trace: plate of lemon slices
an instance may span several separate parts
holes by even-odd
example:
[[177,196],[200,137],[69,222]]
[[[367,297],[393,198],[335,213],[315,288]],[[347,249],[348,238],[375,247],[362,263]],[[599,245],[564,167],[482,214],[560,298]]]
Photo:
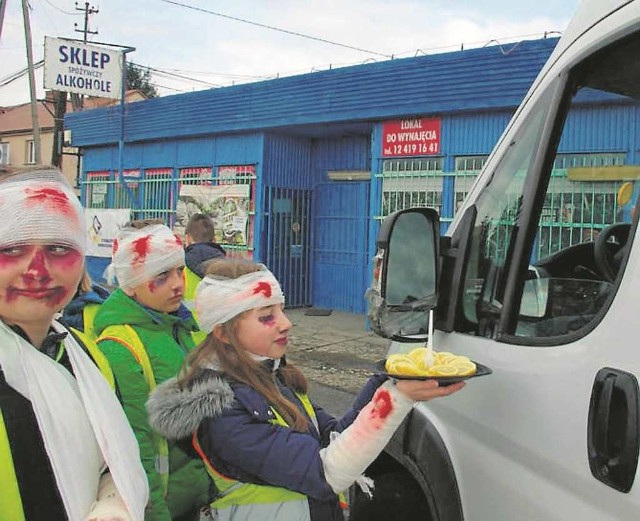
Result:
[[493,373],[490,368],[461,355],[456,355],[449,352],[432,352],[430,357],[426,347],[418,347],[407,353],[392,354],[385,360],[379,361],[376,368],[388,376],[397,379],[410,379],[419,380],[434,379],[439,381],[442,386],[475,377],[487,375]]

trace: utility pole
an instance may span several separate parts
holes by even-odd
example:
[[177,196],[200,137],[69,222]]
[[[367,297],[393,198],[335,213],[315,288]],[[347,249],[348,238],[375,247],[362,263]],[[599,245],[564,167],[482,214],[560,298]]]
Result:
[[[83,34],[83,40],[85,44],[87,41],[88,35],[97,35],[99,31],[93,31],[89,30],[89,17],[90,15],[99,13],[99,10],[89,4],[89,2],[85,2],[83,7],[78,7],[78,2],[75,2],[75,11],[84,11],[84,21],[83,28],[79,29],[77,23],[74,23],[74,31]],[[83,97],[77,94],[72,94],[72,99],[74,110],[82,108],[83,104]]]
[[1,37],[6,7],[8,0],[0,0],[0,40],[1,42]]
[[[67,104],[67,93],[62,91],[55,91],[54,96],[55,103],[54,108],[54,131],[51,164],[55,166],[61,166],[63,142],[64,120]],[[83,42],[87,42],[88,35],[93,35],[98,34],[98,31],[93,31],[89,30],[89,16],[100,12],[86,1],[83,7],[78,7],[78,3],[74,2],[76,11],[84,11],[84,25],[82,29],[78,29],[78,24],[74,22],[74,31],[83,34]],[[83,105],[83,98],[77,94],[71,94],[73,109],[80,109]]]
[[31,106],[33,130],[34,150],[34,160],[36,164],[41,164],[41,147],[40,130],[38,116],[37,96],[36,94],[35,77],[33,65],[32,40],[30,22],[28,0],[22,0],[23,19],[25,35],[27,59],[28,65],[30,93],[31,99]]

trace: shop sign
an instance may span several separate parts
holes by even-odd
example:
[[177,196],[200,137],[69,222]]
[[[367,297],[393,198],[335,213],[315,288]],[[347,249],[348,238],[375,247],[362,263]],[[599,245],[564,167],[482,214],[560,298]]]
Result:
[[441,153],[441,118],[414,118],[384,122],[382,129],[382,136],[383,144],[382,157],[401,157],[414,156],[437,155]]
[[45,40],[44,67],[44,87],[47,89],[105,98],[120,99],[122,95],[121,91],[124,59],[122,51],[68,39],[50,37],[46,36]]

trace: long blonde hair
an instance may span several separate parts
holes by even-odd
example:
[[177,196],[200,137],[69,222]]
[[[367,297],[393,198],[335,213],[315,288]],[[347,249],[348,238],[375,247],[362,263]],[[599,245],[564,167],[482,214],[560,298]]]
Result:
[[[238,347],[236,331],[239,320],[244,314],[240,314],[220,326],[225,336],[231,342],[224,342],[211,332],[202,343],[188,355],[184,368],[179,377],[180,384],[185,387],[201,372],[212,359],[218,362],[220,370],[234,379],[251,387],[264,396],[267,400],[278,412],[292,429],[301,432],[308,431],[308,420],[302,411],[282,394],[275,382],[271,370],[253,359],[246,350]],[[260,270],[259,266],[253,262],[236,259],[217,259],[207,264],[205,275],[215,275],[232,279]],[[307,379],[298,368],[288,363],[278,370],[278,376],[286,386],[297,392],[306,394],[308,387]]]

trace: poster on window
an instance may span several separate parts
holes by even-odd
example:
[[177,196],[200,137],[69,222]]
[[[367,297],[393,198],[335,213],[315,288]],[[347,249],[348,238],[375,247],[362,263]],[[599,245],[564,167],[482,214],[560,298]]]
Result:
[[97,209],[85,208],[84,214],[88,236],[86,256],[105,257],[111,257],[113,242],[118,232],[130,219],[130,209]]
[[250,211],[250,184],[198,185],[181,184],[176,211],[176,224],[173,231],[184,238],[184,231],[189,218],[196,213],[205,213],[213,218],[215,230],[215,242],[225,245],[248,246],[248,226]]

